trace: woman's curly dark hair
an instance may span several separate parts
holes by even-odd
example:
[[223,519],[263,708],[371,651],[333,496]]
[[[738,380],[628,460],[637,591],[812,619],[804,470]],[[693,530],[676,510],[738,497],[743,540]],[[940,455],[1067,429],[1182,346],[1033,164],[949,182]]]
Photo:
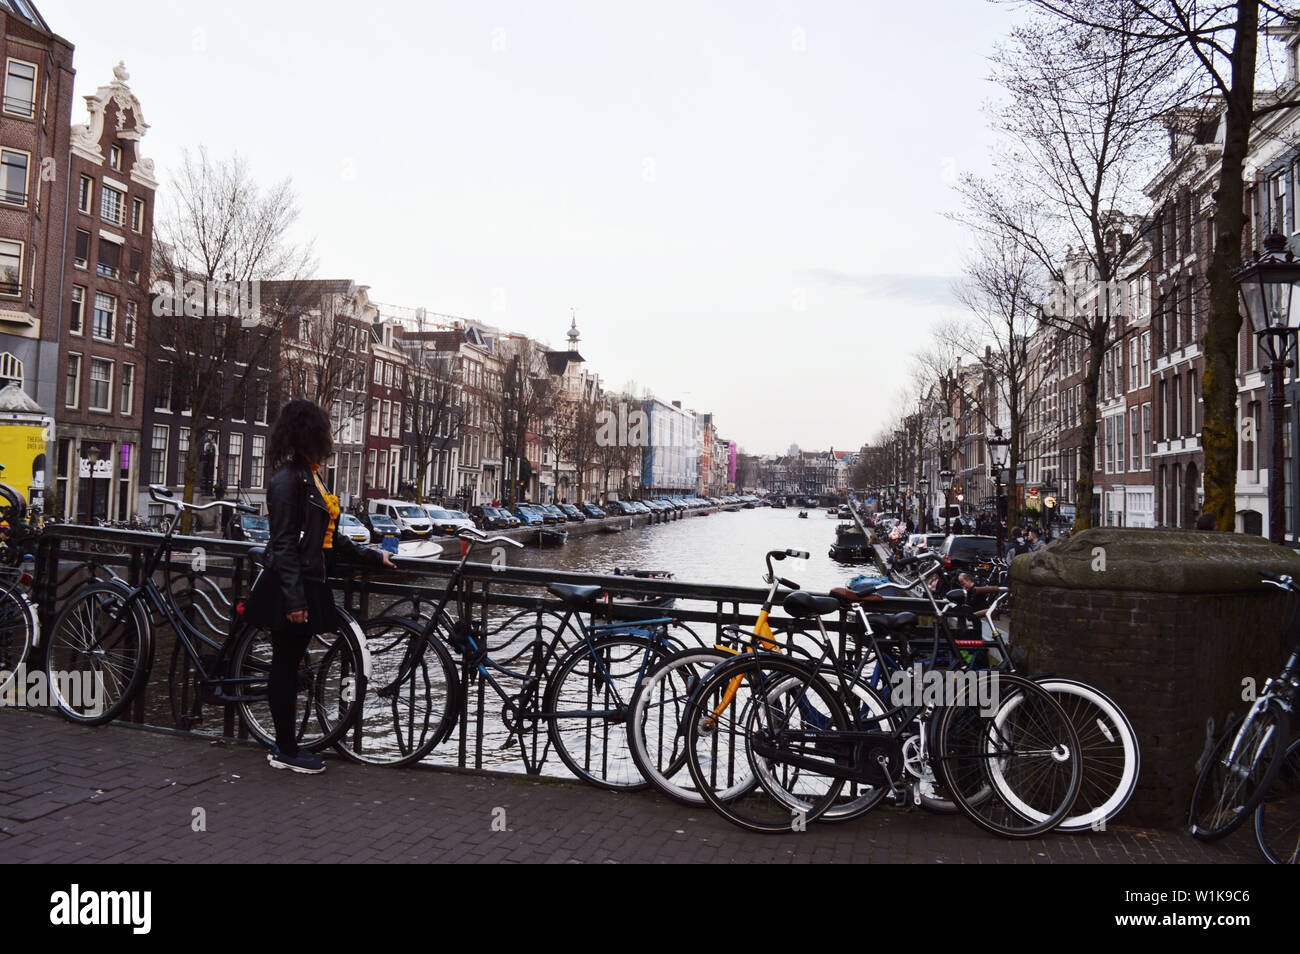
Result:
[[324,410],[312,401],[299,398],[290,401],[281,411],[271,429],[268,448],[271,468],[276,469],[300,455],[314,463],[322,463],[334,450],[329,419]]

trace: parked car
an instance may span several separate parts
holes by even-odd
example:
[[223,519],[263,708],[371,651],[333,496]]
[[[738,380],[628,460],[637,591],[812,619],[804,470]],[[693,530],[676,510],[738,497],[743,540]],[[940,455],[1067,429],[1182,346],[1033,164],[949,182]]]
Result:
[[616,515],[624,515],[629,516],[634,515],[638,512],[632,507],[628,501],[620,500],[613,500],[608,503],[609,513]]
[[517,518],[512,517],[509,513],[496,507],[486,506],[476,506],[470,508],[469,514],[479,529],[507,529],[516,524]]
[[230,523],[231,539],[260,543],[268,542],[270,538],[269,519],[266,515],[242,514]]
[[428,514],[424,508],[411,502],[391,499],[377,499],[369,501],[367,509],[373,513],[380,513],[393,519],[398,524],[405,539],[428,537],[433,529]]
[[461,511],[435,507],[430,505],[425,505],[425,509],[429,514],[436,532],[440,531],[452,535],[464,528],[474,528],[474,521],[465,513]]
[[915,533],[910,535],[904,545],[904,556],[911,557],[923,552],[933,551],[937,552],[942,546],[945,539],[944,534],[921,534]]
[[521,525],[528,526],[542,526],[546,521],[543,514],[530,505],[522,504],[517,504],[512,508],[511,513],[521,521]]
[[367,513],[360,518],[370,532],[371,543],[377,544],[382,543],[385,534],[391,534],[401,539],[402,535],[402,527],[391,517],[386,514],[378,513]]
[[989,564],[997,555],[997,538],[992,536],[964,535],[953,535],[947,537],[939,553],[943,560],[945,569],[958,571],[969,570],[981,564]]
[[365,545],[371,543],[371,535],[369,529],[353,514],[344,512],[339,515],[337,530],[340,534],[360,545]]
[[586,516],[577,506],[570,504],[560,504],[559,507],[565,514],[569,521],[581,523],[586,521]]
[[591,503],[584,503],[580,507],[589,519],[600,519],[608,515],[603,508]]

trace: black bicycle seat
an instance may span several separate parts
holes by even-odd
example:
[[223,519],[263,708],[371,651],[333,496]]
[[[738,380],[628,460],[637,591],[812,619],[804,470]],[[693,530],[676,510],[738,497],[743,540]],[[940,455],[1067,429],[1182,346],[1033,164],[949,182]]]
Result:
[[873,630],[878,629],[888,631],[895,631],[914,627],[917,623],[917,614],[910,612],[901,612],[893,615],[877,614],[869,614],[867,618]]
[[785,598],[783,602],[783,608],[793,617],[801,618],[822,616],[836,611],[841,607],[838,599],[831,597],[819,597],[805,591],[795,591]]
[[575,607],[584,607],[594,603],[603,592],[600,586],[585,586],[556,583],[550,583],[547,590],[567,605]]
[[259,566],[266,566],[267,551],[265,547],[253,547],[247,552],[252,561]]

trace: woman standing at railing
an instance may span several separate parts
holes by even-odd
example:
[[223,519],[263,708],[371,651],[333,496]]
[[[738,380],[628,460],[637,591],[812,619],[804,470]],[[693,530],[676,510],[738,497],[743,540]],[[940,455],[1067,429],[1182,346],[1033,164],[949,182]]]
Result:
[[270,531],[267,567],[247,602],[245,614],[248,621],[272,631],[272,660],[268,694],[278,744],[267,760],[273,767],[306,773],[318,773],[324,770],[324,762],[315,754],[297,749],[295,722],[298,668],[312,638],[339,626],[332,593],[327,583],[327,557],[341,556],[375,565],[394,566],[387,553],[368,547],[358,547],[337,531],[339,499],[328,491],[318,470],[334,451],[328,416],[316,403],[297,398],[285,406],[274,423],[269,439],[269,456],[275,472],[266,491]]

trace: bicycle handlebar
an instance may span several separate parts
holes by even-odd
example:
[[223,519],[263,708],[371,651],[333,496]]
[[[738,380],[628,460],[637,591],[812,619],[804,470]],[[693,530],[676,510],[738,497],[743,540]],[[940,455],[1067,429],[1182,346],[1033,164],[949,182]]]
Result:
[[456,534],[460,539],[479,543],[502,542],[507,543],[518,548],[523,548],[523,543],[508,537],[497,535],[490,536],[477,528],[463,527]]
[[197,505],[176,499],[173,493],[165,487],[160,485],[149,485],[150,498],[160,503],[173,505],[179,510],[203,511],[216,507],[227,507],[241,513],[254,514],[258,513],[257,509],[249,505],[240,504],[234,501],[218,500],[202,505]]

